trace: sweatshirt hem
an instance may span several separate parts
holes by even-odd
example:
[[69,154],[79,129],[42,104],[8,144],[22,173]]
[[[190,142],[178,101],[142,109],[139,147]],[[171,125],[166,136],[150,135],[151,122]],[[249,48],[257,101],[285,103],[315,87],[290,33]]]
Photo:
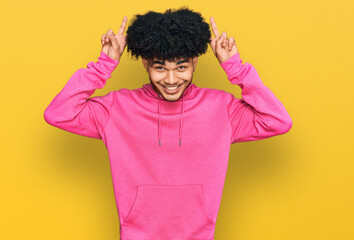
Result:
[[[214,236],[213,238],[196,238],[176,239],[177,240],[215,240]],[[133,239],[124,237],[120,237],[119,240],[135,240],[137,239]],[[148,238],[150,239],[138,239],[141,240],[171,240],[169,239],[155,239],[157,238],[152,239]]]

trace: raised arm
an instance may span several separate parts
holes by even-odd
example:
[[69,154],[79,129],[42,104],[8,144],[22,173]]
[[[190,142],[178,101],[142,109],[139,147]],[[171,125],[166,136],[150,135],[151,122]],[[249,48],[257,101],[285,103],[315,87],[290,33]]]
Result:
[[234,143],[248,141],[259,140],[286,133],[292,128],[292,121],[284,106],[268,88],[262,82],[255,68],[247,62],[243,64],[240,58],[236,43],[233,37],[228,38],[225,31],[220,35],[213,17],[210,18],[211,25],[215,38],[210,38],[210,45],[221,66],[227,74],[229,81],[233,84],[240,86],[242,90],[241,94],[243,98],[237,98],[230,93],[225,92],[225,103],[229,116],[231,128],[231,136],[230,143]]
[[242,90],[241,94],[243,98],[237,98],[233,95],[231,93],[225,92],[226,105],[230,120],[232,131],[232,136],[231,143],[259,140],[282,134],[288,132],[292,126],[292,121],[288,113],[283,105],[276,97],[271,90],[264,85],[259,76],[255,68],[247,62],[243,65],[238,52],[226,61],[220,64],[225,71],[231,83],[240,86]]
[[54,126],[73,133],[89,137],[100,139],[104,138],[104,129],[109,117],[111,107],[115,99],[114,92],[110,92],[106,95],[89,98],[96,90],[103,88],[107,81],[111,76],[111,74],[118,64],[121,56],[126,46],[126,39],[127,35],[123,35],[128,17],[124,17],[120,28],[116,36],[110,28],[101,38],[102,48],[100,55],[97,62],[89,62],[86,68],[81,68],[74,73],[61,91],[54,98],[44,112],[44,117],[47,123]]
[[95,91],[97,89],[103,88],[107,81],[111,76],[111,74],[120,61],[109,58],[103,51],[98,59],[100,59],[96,62],[90,62],[87,64],[87,68],[82,68],[76,71],[71,77],[62,90],[58,93],[45,110],[44,117],[47,123],[64,130],[77,134],[89,137],[100,139],[102,138],[103,131],[105,124],[108,120],[111,105],[113,104],[114,98],[114,92],[109,92],[108,95],[89,98]]

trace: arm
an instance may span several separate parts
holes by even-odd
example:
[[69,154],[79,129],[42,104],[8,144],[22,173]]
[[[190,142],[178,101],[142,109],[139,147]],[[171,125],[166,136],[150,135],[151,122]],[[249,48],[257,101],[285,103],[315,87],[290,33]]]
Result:
[[262,82],[255,68],[247,62],[243,65],[238,52],[224,62],[220,63],[221,66],[227,74],[229,80],[232,84],[236,84],[240,86],[242,90],[241,94],[242,98],[240,99],[235,97],[230,93],[226,92],[225,97],[227,110],[228,112],[231,124],[232,132],[231,144],[239,142],[259,140],[286,133],[292,128],[292,121],[284,106],[268,88]]
[[82,68],[76,71],[69,80],[61,91],[58,93],[45,110],[44,115],[45,121],[49,124],[72,133],[94,138],[102,139],[104,128],[109,118],[110,113],[110,109],[114,101],[114,92],[110,92],[106,95],[89,98],[96,91],[94,90],[103,88],[107,81],[111,76],[111,74],[118,64],[120,62],[111,58],[101,50],[101,54],[97,62],[90,62],[87,64],[87,68]]

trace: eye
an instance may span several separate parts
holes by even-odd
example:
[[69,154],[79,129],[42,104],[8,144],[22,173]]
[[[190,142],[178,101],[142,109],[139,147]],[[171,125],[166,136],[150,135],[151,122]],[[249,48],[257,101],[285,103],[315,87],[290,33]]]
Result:
[[182,69],[185,68],[183,69],[187,68],[185,66],[181,66],[178,68],[183,67]]
[[160,70],[164,68],[160,66],[159,66],[158,66],[155,68]]

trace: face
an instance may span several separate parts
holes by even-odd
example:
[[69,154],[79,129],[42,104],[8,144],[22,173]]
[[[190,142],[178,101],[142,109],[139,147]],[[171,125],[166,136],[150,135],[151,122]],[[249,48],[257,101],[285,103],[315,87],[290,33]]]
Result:
[[182,95],[185,90],[190,84],[192,82],[193,74],[198,60],[198,56],[193,58],[184,58],[176,59],[173,61],[166,60],[165,62],[156,58],[152,60],[147,60],[143,58],[142,61],[145,68],[149,75],[150,82],[157,93],[161,95],[165,100],[170,101],[175,101],[179,99]]

